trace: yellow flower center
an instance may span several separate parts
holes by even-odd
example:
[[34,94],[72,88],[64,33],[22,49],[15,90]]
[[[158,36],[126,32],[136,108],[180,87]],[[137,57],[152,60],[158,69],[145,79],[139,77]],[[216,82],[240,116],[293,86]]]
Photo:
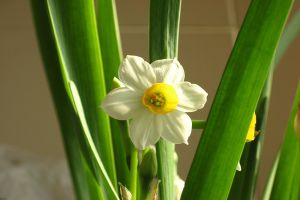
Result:
[[255,138],[256,134],[255,130],[256,120],[256,114],[254,113],[249,127],[246,139],[247,142],[253,141]]
[[146,90],[142,98],[142,102],[144,106],[154,113],[159,114],[165,114],[174,110],[176,107],[178,103],[178,98],[175,89],[170,85],[163,83],[156,83]]

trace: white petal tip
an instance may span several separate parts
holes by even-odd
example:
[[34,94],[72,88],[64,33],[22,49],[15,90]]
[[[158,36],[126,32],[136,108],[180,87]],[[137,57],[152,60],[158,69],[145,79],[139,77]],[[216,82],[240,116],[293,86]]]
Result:
[[238,172],[242,171],[242,169],[240,164],[239,162],[236,168],[236,171],[240,171]]

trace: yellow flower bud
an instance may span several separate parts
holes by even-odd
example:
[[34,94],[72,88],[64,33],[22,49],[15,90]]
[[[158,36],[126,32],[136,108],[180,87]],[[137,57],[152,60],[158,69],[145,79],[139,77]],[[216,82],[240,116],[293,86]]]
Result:
[[254,140],[256,135],[255,127],[256,125],[256,114],[254,113],[249,127],[246,139],[246,142],[250,142]]

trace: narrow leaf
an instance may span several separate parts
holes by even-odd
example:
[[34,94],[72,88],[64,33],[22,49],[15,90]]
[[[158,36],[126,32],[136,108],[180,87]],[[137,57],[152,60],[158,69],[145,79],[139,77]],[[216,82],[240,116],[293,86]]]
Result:
[[[117,14],[116,9],[115,0],[97,0],[96,3],[97,24],[98,30],[99,40],[101,48],[101,52],[105,79],[106,90],[109,91],[113,88],[113,79],[118,76],[118,69],[122,59],[123,58],[121,46],[120,37]],[[110,122],[112,135],[112,139],[114,148],[114,154],[116,166],[117,177],[118,181],[125,185],[129,185],[129,168],[127,164],[127,160],[130,156],[131,148],[132,148],[130,140],[128,136],[128,127],[126,121],[120,121],[110,118]]]
[[85,117],[84,112],[79,94],[76,86],[73,81],[69,81],[69,83],[71,91],[75,106],[74,108],[80,120],[81,125],[84,131],[86,142],[87,140],[88,152],[89,150],[89,155],[95,162],[93,163],[97,163],[97,167],[96,168],[101,174],[101,178],[103,178],[106,185],[108,185],[107,189],[109,189],[109,198],[118,199],[118,195],[116,191],[115,192],[114,187],[111,181],[100,157],[98,153],[95,145],[91,136],[87,122]]
[[274,182],[277,169],[279,160],[279,154],[278,154],[274,163],[271,170],[270,174],[268,178],[267,183],[265,187],[264,192],[262,198],[264,200],[269,200],[271,195],[272,190]]
[[202,136],[200,141],[190,170],[187,178],[185,187],[182,195],[182,199],[227,199],[234,176],[238,162],[241,156],[250,122],[253,114],[265,81],[267,77],[273,56],[284,25],[292,4],[292,0],[285,1],[275,0],[253,0],[249,8],[241,29],[223,75],[215,98]]
[[[280,155],[277,169],[270,199],[291,199],[293,192],[293,187],[300,188],[300,182],[295,180],[295,178],[298,179],[300,175],[300,171],[298,163],[298,159],[300,158],[299,142],[294,128],[294,123],[296,114],[298,110],[298,106],[300,99],[300,84],[299,84],[288,123],[288,125],[282,147],[280,151]],[[295,198],[296,199],[299,197]]]
[[121,61],[123,58],[120,37],[119,28],[117,14],[116,9],[115,0],[97,0],[96,6],[97,18],[97,24],[102,57],[104,72],[105,70],[105,75],[106,87],[107,91],[111,90],[112,86],[112,81],[114,77],[117,77],[118,73],[118,69]]

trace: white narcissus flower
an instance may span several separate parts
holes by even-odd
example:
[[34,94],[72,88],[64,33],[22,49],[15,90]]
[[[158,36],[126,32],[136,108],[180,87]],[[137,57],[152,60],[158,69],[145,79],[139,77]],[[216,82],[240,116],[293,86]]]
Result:
[[147,146],[155,144],[161,137],[175,144],[182,143],[188,144],[188,139],[191,133],[192,127],[192,123],[191,118],[184,112],[193,112],[204,107],[207,99],[207,94],[200,86],[184,81],[185,74],[183,68],[177,59],[168,59],[158,60],[150,64],[139,57],[135,56],[127,56],[122,63],[119,70],[119,78],[125,86],[112,90],[105,98],[102,102],[102,107],[108,115],[119,120],[127,120],[131,118],[129,135],[136,148],[142,150]]

